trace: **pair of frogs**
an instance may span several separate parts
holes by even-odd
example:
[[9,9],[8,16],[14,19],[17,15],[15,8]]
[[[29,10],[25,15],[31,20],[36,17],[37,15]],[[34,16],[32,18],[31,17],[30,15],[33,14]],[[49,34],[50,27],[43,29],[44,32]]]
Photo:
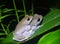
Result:
[[21,42],[27,39],[32,36],[35,32],[40,26],[39,24],[41,23],[43,17],[41,16],[43,15],[34,14],[34,16],[32,16],[26,15],[17,25],[13,33],[13,40],[15,40]]

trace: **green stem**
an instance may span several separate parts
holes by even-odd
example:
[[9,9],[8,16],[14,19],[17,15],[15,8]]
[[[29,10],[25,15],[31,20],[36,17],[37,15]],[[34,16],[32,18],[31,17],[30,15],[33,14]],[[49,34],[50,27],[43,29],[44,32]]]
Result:
[[8,35],[7,31],[5,29],[3,24],[1,22],[1,25],[3,29],[3,31],[4,31],[6,35]]
[[[1,8],[0,10],[0,18],[1,16]],[[1,23],[1,18],[0,21]]]
[[13,3],[16,15],[17,19],[18,23],[19,22],[19,18],[17,9],[15,3],[15,1],[13,0]]
[[[5,32],[6,35],[8,35],[7,31],[5,29],[3,23],[2,25],[2,20],[0,19],[0,22],[4,32]],[[0,16],[1,18],[2,13],[1,15],[1,8],[0,10]]]
[[23,4],[24,10],[25,16],[26,14],[26,10],[24,0],[23,0]]

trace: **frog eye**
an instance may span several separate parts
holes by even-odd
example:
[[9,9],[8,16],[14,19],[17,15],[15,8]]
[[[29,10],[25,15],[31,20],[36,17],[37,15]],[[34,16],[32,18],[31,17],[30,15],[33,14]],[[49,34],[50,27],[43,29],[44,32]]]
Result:
[[29,21],[31,19],[29,18],[26,20]]
[[40,19],[39,17],[37,21],[38,21],[39,23]]

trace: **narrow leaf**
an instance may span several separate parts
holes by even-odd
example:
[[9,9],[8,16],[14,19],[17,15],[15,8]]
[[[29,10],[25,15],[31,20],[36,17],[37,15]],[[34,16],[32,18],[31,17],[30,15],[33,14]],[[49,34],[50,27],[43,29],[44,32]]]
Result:
[[0,37],[2,35],[5,35],[5,33],[0,33]]
[[10,9],[6,8],[1,11],[4,13],[9,12],[14,10],[15,9]]
[[2,16],[1,15],[0,20],[5,18],[9,16],[12,16],[10,15],[4,15],[6,16]]

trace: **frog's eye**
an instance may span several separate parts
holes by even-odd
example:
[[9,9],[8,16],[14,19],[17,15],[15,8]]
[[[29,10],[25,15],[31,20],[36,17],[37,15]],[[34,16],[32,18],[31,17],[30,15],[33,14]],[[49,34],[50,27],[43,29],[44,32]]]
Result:
[[31,19],[29,18],[26,20],[29,21]]
[[38,18],[37,22],[41,21],[40,20],[40,18]]

